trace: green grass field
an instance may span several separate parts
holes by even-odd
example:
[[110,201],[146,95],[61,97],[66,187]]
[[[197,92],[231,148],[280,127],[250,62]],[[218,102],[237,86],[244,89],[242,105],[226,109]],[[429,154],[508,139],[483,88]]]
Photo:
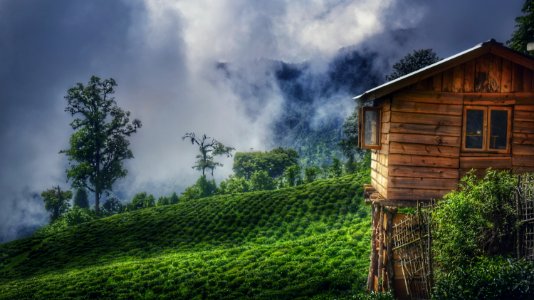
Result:
[[234,299],[238,298],[275,299],[313,298],[320,299],[343,298],[352,299],[363,290],[367,273],[370,242],[370,227],[369,207],[363,204],[361,186],[369,180],[367,175],[352,175],[280,190],[210,197],[169,206],[152,208],[121,214],[76,226],[54,234],[37,234],[32,237],[0,245],[0,299],[39,298],[43,299],[84,298],[138,299],[143,298],[195,299]]

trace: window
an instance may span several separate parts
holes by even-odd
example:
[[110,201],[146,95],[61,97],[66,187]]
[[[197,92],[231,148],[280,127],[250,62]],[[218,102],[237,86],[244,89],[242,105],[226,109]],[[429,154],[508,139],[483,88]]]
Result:
[[464,137],[462,143],[462,150],[473,152],[485,152],[508,153],[510,148],[509,144],[511,124],[511,107],[479,106],[466,106],[464,110]]
[[360,147],[364,149],[380,149],[380,119],[381,109],[374,107],[365,107],[361,110],[360,141]]

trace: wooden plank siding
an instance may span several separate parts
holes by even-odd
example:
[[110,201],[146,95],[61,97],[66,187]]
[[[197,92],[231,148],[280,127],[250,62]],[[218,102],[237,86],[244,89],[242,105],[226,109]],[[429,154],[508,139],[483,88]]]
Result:
[[523,172],[534,171],[534,97],[533,100],[533,105],[518,105],[514,106],[512,136],[512,167],[518,172]]
[[[436,198],[456,187],[458,180],[458,174],[462,116],[462,98],[453,93],[448,92],[463,89],[464,82],[463,75],[460,81],[454,77],[463,72],[463,68],[454,68],[451,72],[443,74],[442,86],[447,93],[443,93],[411,91],[398,93],[393,95],[391,105],[391,119],[389,139],[388,172],[388,200],[420,200],[427,197]],[[431,88],[435,89],[436,83]],[[433,78],[434,82],[439,80]]]
[[[502,57],[489,53],[423,79],[409,87],[394,92],[385,96],[382,117],[382,149],[373,151],[371,167],[373,187],[387,200],[427,200],[433,198],[440,198],[449,191],[457,188],[459,178],[472,168],[477,169],[513,169],[519,172],[534,171],[534,74],[531,70]],[[465,152],[461,151],[463,116],[465,105],[478,106],[503,106],[512,107],[512,125],[510,153],[501,154]]]
[[410,90],[442,92],[443,93],[473,93],[473,92],[486,93],[532,92],[534,77],[532,70],[529,69],[493,54],[488,53],[480,57],[451,68],[422,81],[429,81],[424,84],[417,83],[411,86]]

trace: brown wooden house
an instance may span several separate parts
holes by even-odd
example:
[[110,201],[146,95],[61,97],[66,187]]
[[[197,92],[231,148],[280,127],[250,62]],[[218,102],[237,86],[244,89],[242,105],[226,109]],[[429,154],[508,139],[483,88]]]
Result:
[[[360,147],[371,150],[371,185],[366,187],[366,199],[373,204],[373,231],[371,261],[368,280],[368,289],[378,291],[391,290],[400,298],[426,298],[431,284],[431,271],[429,276],[407,272],[406,265],[402,260],[394,229],[399,224],[406,223],[407,217],[397,213],[398,207],[415,205],[420,202],[439,198],[456,188],[462,175],[472,169],[484,170],[490,167],[496,169],[510,169],[516,172],[534,171],[534,59],[491,40],[429,66],[369,90],[355,98],[361,106],[359,122]],[[423,242],[423,234],[416,240],[419,246],[402,250],[409,255],[429,246]],[[418,272],[425,269],[423,261]]]
[[417,71],[367,91],[354,98],[361,102],[360,127],[360,148],[371,149],[372,160],[371,171],[372,185],[381,200],[409,205],[409,201],[439,198],[457,186],[459,179],[467,170],[492,168],[499,169],[512,169],[519,172],[534,169],[534,59],[505,47],[501,44],[491,40]]

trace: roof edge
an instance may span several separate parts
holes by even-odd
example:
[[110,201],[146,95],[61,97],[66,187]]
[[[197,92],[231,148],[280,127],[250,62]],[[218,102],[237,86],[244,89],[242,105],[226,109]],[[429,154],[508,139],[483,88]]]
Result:
[[490,40],[482,43],[432,64],[368,90],[361,94],[352,98],[357,101],[375,100],[400,89],[437,74],[445,70],[487,53],[491,53],[502,57],[509,53],[514,56],[506,58],[516,63],[526,66],[527,68],[534,69],[534,58],[509,48],[491,38]]

